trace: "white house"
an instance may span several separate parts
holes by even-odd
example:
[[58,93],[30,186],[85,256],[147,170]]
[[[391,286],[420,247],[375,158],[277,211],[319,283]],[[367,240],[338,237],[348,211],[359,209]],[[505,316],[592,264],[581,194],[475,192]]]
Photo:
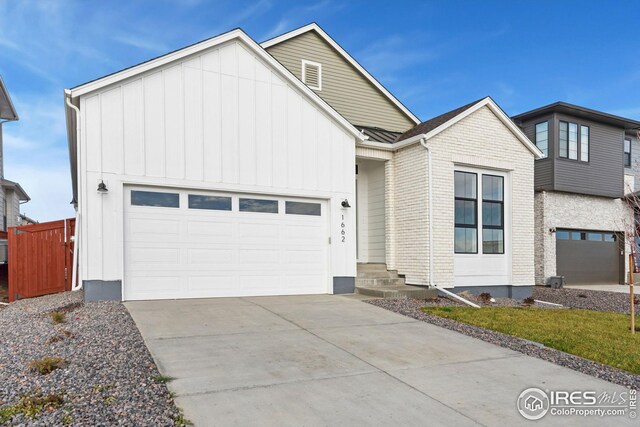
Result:
[[[489,97],[422,123],[315,23],[259,45],[238,29],[65,91],[68,134],[78,225],[78,277],[88,299],[156,299],[353,292],[355,286],[411,284],[459,289],[491,289],[511,295],[524,295],[533,286],[533,159],[541,154]],[[364,264],[374,264],[374,271],[357,273]]]

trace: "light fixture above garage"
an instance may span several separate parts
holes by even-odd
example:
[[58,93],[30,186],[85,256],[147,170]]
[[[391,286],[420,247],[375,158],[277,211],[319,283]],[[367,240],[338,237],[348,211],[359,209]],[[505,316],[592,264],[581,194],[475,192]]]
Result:
[[341,206],[344,208],[349,208],[351,207],[348,200],[346,199],[345,199],[341,202]]
[[104,194],[108,192],[108,189],[106,185],[102,179],[101,181],[98,185],[97,189],[98,193]]

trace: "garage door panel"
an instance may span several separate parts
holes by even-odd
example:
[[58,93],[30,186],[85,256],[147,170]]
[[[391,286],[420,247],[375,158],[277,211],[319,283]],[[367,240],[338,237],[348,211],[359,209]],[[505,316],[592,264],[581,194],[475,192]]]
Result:
[[225,265],[230,267],[234,265],[234,252],[230,249],[222,249],[205,248],[199,249],[189,248],[187,251],[187,262],[192,265],[196,264],[204,266],[214,266],[220,268],[224,268]]
[[125,299],[197,298],[264,295],[282,295],[326,293],[328,289],[328,233],[326,216],[318,216],[285,214],[283,206],[288,198],[268,197],[279,201],[280,213],[266,213],[238,212],[237,195],[226,194],[235,199],[231,211],[211,211],[187,208],[186,203],[188,191],[171,190],[181,193],[181,208],[162,208],[125,205]]

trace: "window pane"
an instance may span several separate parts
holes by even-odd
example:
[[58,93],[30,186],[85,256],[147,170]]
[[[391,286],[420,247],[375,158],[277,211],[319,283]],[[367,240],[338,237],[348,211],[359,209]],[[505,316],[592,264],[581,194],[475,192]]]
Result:
[[631,140],[629,139],[625,139],[624,142],[624,151],[625,153],[629,153],[631,150]]
[[455,227],[455,233],[454,248],[456,253],[477,253],[477,230],[473,228]]
[[502,226],[502,204],[493,202],[483,202],[483,226]]
[[631,166],[631,140],[629,139],[625,139],[624,142],[624,166],[629,167]]
[[286,201],[285,206],[285,210],[286,214],[308,215],[315,216],[321,216],[321,204],[317,203],[296,202],[290,201]]
[[504,241],[503,230],[499,229],[483,229],[483,253],[490,254],[500,254],[504,253]]
[[580,143],[581,151],[580,160],[587,162],[589,161],[589,127],[581,126],[581,136]]
[[577,161],[578,149],[578,129],[577,124],[573,123],[569,123],[569,132],[568,136],[569,144],[569,158]]
[[231,211],[231,197],[209,196],[200,195],[196,195],[188,194],[188,205],[190,209],[218,210]]
[[455,171],[455,197],[467,198],[474,199],[477,197],[476,192],[476,182],[477,176],[473,173]]
[[614,242],[616,241],[615,234],[609,233],[605,233],[604,236],[604,241],[607,242]]
[[589,241],[602,241],[602,233],[588,233],[588,235],[587,236]]
[[544,122],[536,124],[535,132],[536,132],[535,140],[536,145],[543,153],[544,157],[548,157],[548,122]]
[[483,200],[503,201],[503,177],[487,175],[483,175]]
[[131,205],[140,206],[166,207],[177,208],[179,207],[179,194],[175,193],[170,193],[146,191],[131,190]]
[[581,240],[585,240],[582,237],[583,233],[579,232],[571,232],[571,240],[577,241]]
[[462,200],[455,200],[455,224],[462,225],[476,225],[476,219],[475,215],[476,209],[476,202],[472,201]]
[[568,130],[568,122],[559,122],[559,153],[560,157],[567,158],[568,148],[568,138],[567,134]]
[[559,240],[569,240],[569,232],[567,231],[557,231],[556,234],[556,239]]
[[275,200],[251,199],[245,199],[241,198],[239,201],[239,210],[242,212],[253,212],[274,213],[278,213],[278,202]]

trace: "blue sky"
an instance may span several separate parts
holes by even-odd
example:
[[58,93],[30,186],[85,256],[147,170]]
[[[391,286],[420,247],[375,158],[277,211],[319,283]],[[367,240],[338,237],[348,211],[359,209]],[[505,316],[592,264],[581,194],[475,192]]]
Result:
[[239,26],[259,42],[316,20],[323,28],[422,120],[429,118],[489,94],[511,115],[561,100],[640,120],[640,23],[640,0],[588,1],[548,0],[530,1],[359,1],[319,0],[311,2],[271,0],[208,1],[204,0],[96,1],[0,0],[0,70],[21,118],[19,122],[5,124],[5,177],[20,182],[34,200],[23,206],[23,212],[41,221],[73,216],[63,104],[63,90]]

